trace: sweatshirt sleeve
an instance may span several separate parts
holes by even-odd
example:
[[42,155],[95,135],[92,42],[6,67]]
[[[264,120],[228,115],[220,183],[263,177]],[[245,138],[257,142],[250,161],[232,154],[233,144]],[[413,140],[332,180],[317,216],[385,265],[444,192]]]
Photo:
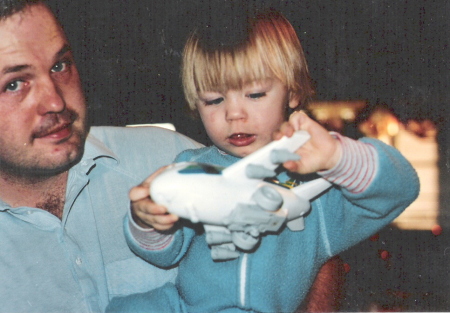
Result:
[[372,145],[353,140],[333,132],[332,135],[340,142],[342,149],[342,156],[338,164],[334,168],[327,171],[322,171],[318,174],[334,184],[344,188],[353,193],[358,193],[362,192],[368,188],[373,180],[378,169],[378,154],[376,150]]
[[[165,232],[160,232],[154,229],[145,229],[139,226],[134,222],[130,211],[124,219],[124,231],[126,240],[131,250],[145,260],[154,265],[162,267],[170,267],[178,263],[184,256],[195,234],[195,230],[190,227],[183,227],[182,221],[179,222],[180,226],[176,231],[171,233]],[[174,161],[176,163],[186,161],[191,161],[199,151],[202,151],[208,148],[197,147],[194,149],[187,149],[178,154]]]
[[313,202],[313,209],[318,220],[320,235],[323,239],[326,253],[331,256],[344,250],[372,235],[390,223],[399,215],[417,198],[419,191],[419,181],[416,171],[397,149],[378,140],[370,138],[363,138],[357,141],[349,138],[334,134],[341,142],[343,150],[342,160],[332,169],[318,174],[336,185],[331,190]]
[[170,267],[176,264],[182,259],[188,248],[195,233],[193,229],[186,227],[181,227],[172,233],[168,232],[160,232],[152,228],[148,229],[143,228],[137,225],[133,220],[130,213],[126,215],[124,222],[124,231],[126,240],[131,250],[145,260],[154,265],[165,268]]

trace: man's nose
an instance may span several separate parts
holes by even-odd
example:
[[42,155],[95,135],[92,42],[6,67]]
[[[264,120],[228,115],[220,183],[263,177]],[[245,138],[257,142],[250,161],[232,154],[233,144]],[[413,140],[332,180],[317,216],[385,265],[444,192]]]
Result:
[[39,90],[40,94],[39,96],[38,113],[43,115],[49,113],[55,113],[62,112],[65,108],[65,103],[63,98],[62,93],[56,82],[50,77],[45,79],[41,82],[41,86]]

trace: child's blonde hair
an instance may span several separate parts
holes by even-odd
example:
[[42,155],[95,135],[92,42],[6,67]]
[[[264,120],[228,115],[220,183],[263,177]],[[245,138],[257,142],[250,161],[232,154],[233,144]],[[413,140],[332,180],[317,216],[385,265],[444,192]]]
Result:
[[[236,25],[236,18],[233,23],[223,27],[222,31],[225,39],[221,41],[217,33],[213,34],[214,28],[210,25],[205,25],[196,29],[189,37],[184,48],[181,73],[185,96],[190,108],[194,111],[198,98],[198,94],[207,91],[214,91],[225,92],[230,89],[240,89],[245,85],[254,81],[276,77],[287,87],[291,98],[296,97],[302,105],[313,95],[313,89],[302,47],[294,29],[287,19],[275,10],[271,9],[259,13],[252,17],[245,17],[243,23]],[[232,43],[226,43],[229,39]]]

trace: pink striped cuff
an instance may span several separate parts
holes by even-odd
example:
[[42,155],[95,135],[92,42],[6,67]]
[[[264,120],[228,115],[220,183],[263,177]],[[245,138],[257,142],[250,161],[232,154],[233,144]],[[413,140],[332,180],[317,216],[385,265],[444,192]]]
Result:
[[346,189],[353,193],[360,193],[366,190],[374,178],[378,167],[378,157],[376,149],[371,145],[345,137],[335,132],[331,132],[332,135],[341,142],[342,150],[342,157],[338,164],[330,170],[318,172],[321,176],[329,181]]
[[146,250],[150,251],[154,251],[161,250],[165,248],[170,245],[173,240],[174,236],[173,234],[163,234],[152,228],[146,229],[139,226],[134,222],[130,215],[129,224],[129,228],[131,233],[133,237],[138,243],[140,247]]

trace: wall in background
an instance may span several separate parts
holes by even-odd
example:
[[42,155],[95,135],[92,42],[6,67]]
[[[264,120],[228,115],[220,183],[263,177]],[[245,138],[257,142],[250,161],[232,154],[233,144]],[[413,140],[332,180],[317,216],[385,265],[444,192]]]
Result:
[[147,1],[90,0],[49,0],[58,13],[69,35],[83,78],[91,109],[91,120],[96,125],[121,125],[139,123],[173,122],[180,131],[204,141],[204,137],[198,135],[203,132],[199,122],[193,124],[187,117],[179,77],[180,54],[186,37],[196,18],[216,18],[248,8],[274,6],[283,12],[294,25],[303,44],[312,77],[316,82],[318,99],[329,100],[365,99],[371,104],[386,103],[403,119],[427,116],[439,121],[448,112],[444,104],[449,102],[448,90],[450,70],[448,55],[450,35],[449,18],[450,4],[447,0],[427,1],[390,1],[386,0],[366,1],[344,1],[306,0],[302,1],[248,0],[235,1],[217,0],[202,1],[186,0]]

